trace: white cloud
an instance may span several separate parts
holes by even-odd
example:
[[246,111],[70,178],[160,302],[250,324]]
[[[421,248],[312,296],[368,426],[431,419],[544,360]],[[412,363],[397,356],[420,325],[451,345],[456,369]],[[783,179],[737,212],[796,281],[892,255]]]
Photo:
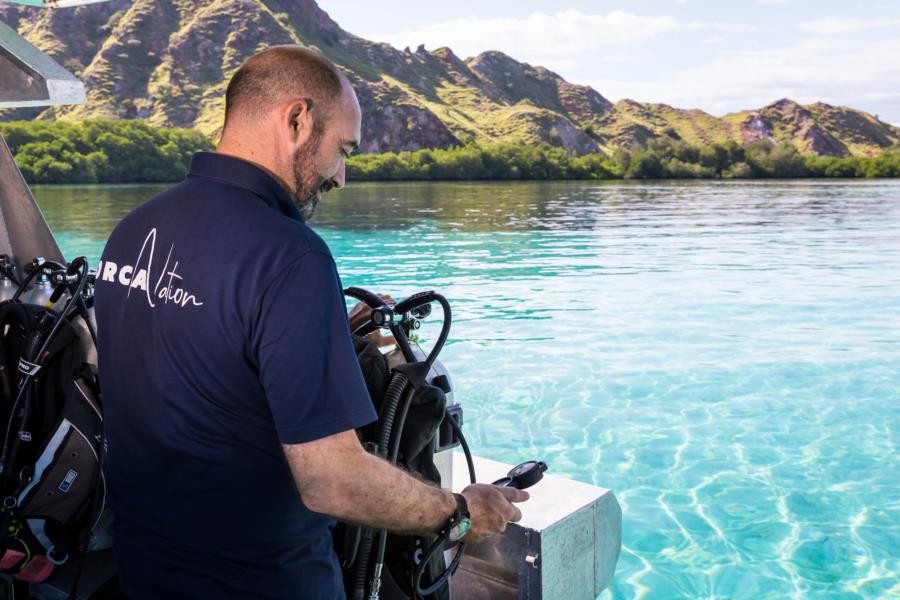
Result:
[[596,61],[607,63],[623,63],[634,62],[636,58],[635,54],[625,53],[605,53],[600,56],[596,57]]
[[[797,20],[788,27],[766,29],[766,37],[730,35],[735,32],[754,31],[754,26],[705,21],[692,21],[669,15],[640,15],[625,11],[591,14],[577,10],[562,10],[553,13],[539,12],[519,17],[485,18],[473,16],[413,27],[392,34],[363,36],[402,46],[424,44],[430,49],[447,45],[463,58],[491,49],[503,51],[516,59],[552,69],[573,82],[589,84],[611,100],[628,97],[643,101],[662,102],[685,108],[701,108],[715,114],[762,106],[784,96],[806,103],[820,100],[867,110],[894,122],[900,118],[900,103],[896,95],[900,85],[900,62],[889,57],[900,56],[900,36],[838,36],[829,34],[900,26],[900,18],[820,19],[800,23],[801,30],[811,32],[815,37],[797,40]],[[782,3],[790,0],[753,0],[760,3]],[[749,23],[762,27],[765,17]]]
[[627,97],[642,101],[661,102],[684,108],[701,108],[713,114],[721,114],[737,110],[760,107],[782,97],[788,97],[802,103],[820,101],[885,113],[886,118],[897,119],[897,91],[900,80],[900,62],[889,60],[872,60],[872,57],[900,56],[900,39],[878,40],[842,40],[818,38],[761,51],[738,51],[724,52],[706,63],[675,71],[653,80],[633,81],[618,79],[597,79],[588,83],[609,99],[615,100]]
[[865,96],[870,99],[877,100],[900,100],[900,92],[894,91],[886,92],[882,92],[875,91],[871,92],[865,92]]
[[825,18],[803,22],[798,25],[799,29],[818,34],[826,35],[852,33],[889,28],[900,27],[900,19],[892,18],[869,18],[865,19],[855,18]]
[[546,57],[535,57],[529,62],[534,66],[540,66],[548,69],[554,72],[558,73],[570,71],[577,69],[579,65],[577,58],[573,58],[554,56]]
[[465,57],[475,55],[486,50],[500,50],[520,60],[535,62],[535,57],[570,56],[592,50],[640,43],[668,33],[699,30],[734,31],[747,31],[747,26],[695,21],[683,22],[669,15],[645,16],[616,10],[607,14],[588,14],[572,9],[551,14],[537,12],[521,18],[504,17],[487,19],[474,16],[460,18],[384,35],[372,34],[363,37],[387,42],[398,48],[424,43],[429,48],[449,46],[459,55]]

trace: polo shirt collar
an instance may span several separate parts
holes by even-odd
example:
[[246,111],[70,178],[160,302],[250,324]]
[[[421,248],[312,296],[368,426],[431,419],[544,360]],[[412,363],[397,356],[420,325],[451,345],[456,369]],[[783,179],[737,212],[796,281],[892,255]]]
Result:
[[261,199],[272,208],[283,215],[298,221],[303,221],[303,217],[285,188],[263,169],[247,161],[235,157],[213,152],[198,152],[193,155],[187,176],[208,178],[246,189]]

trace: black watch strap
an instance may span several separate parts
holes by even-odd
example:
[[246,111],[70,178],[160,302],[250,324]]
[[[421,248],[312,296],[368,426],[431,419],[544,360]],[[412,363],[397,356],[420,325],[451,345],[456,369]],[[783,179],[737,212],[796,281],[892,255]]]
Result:
[[464,517],[469,518],[470,516],[466,499],[461,493],[454,493],[453,495],[457,503],[457,512],[456,514],[457,518],[462,518]]
[[430,585],[423,587],[422,580],[424,574],[433,557],[447,549],[447,539],[453,526],[462,520],[470,521],[471,517],[466,499],[462,494],[454,493],[453,495],[457,503],[457,509],[442,528],[438,536],[425,551],[421,560],[416,567],[414,574],[415,589],[418,596],[423,598],[429,596],[446,583],[449,578],[453,575],[458,567],[466,545],[466,541],[459,541],[455,555],[441,575],[432,581]]

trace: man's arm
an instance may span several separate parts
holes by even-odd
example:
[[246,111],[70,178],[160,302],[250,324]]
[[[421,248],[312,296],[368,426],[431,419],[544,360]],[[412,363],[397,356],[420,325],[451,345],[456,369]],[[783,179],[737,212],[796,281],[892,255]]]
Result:
[[[456,509],[456,502],[450,492],[423,482],[363,450],[354,431],[347,431],[308,443],[282,445],[304,504],[311,510],[370,527],[404,533],[435,533]],[[528,499],[527,492],[475,483],[463,490],[472,519],[472,529],[468,536],[473,542],[504,531],[507,523],[520,520],[521,512],[510,503]]]

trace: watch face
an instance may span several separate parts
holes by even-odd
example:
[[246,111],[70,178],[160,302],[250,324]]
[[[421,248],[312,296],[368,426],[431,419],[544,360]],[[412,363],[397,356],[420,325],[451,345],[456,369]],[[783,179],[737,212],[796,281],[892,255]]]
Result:
[[471,527],[471,520],[467,517],[462,517],[450,530],[448,536],[448,541],[455,542],[461,540],[467,533]]

